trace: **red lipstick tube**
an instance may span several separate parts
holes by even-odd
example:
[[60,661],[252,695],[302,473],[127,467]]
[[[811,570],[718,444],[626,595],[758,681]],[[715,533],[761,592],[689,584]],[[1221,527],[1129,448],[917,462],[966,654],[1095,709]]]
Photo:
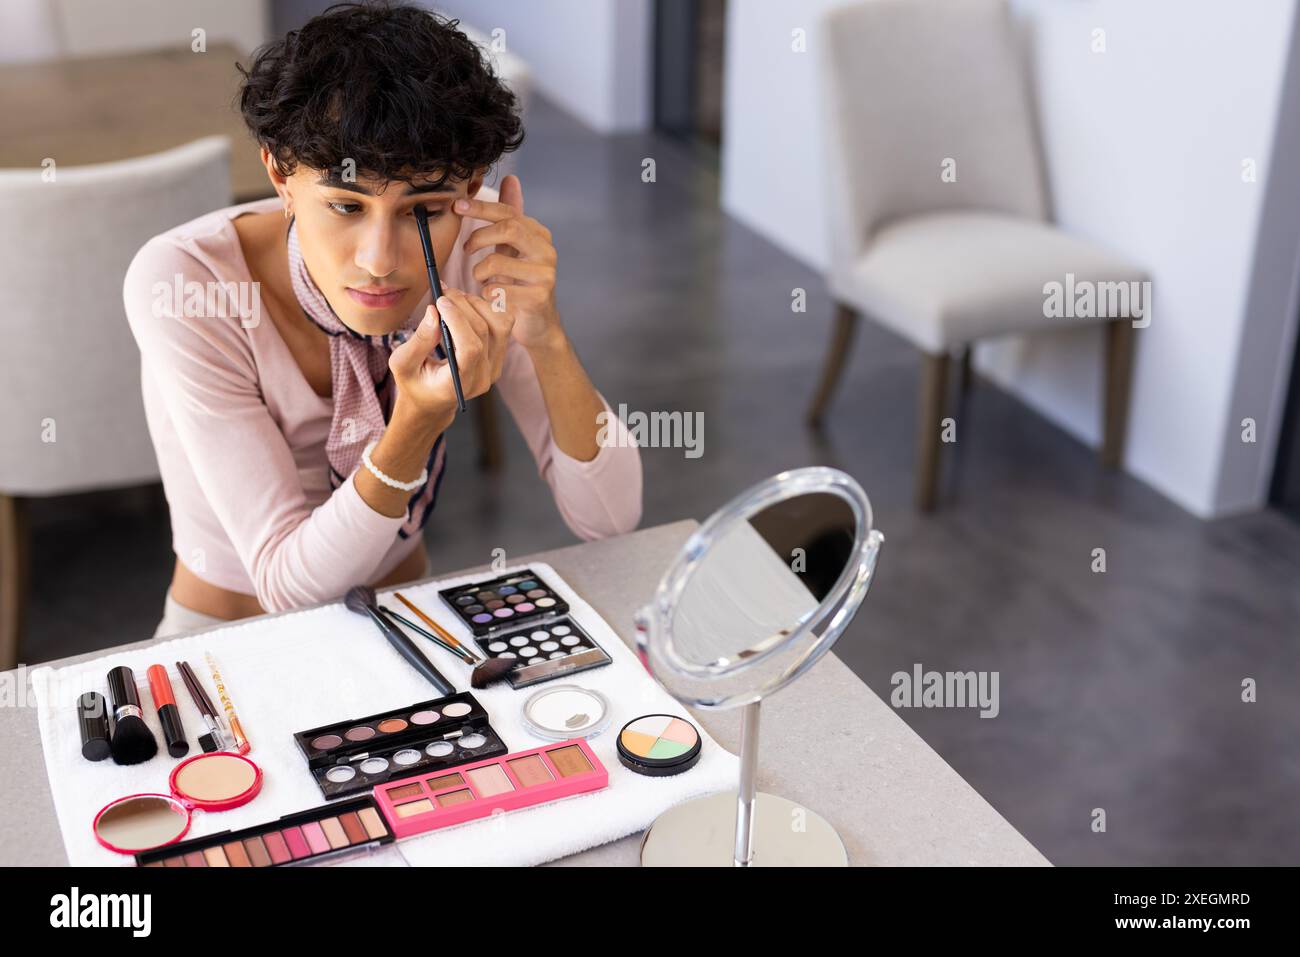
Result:
[[173,757],[182,757],[188,753],[189,747],[174,696],[171,684],[166,671],[162,665],[155,664],[146,669],[150,690],[155,703],[169,754]]

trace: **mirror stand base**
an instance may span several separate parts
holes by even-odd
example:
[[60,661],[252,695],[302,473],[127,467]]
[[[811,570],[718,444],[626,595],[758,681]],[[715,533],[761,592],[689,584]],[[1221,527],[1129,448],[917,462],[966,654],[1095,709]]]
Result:
[[[735,792],[723,792],[690,801],[670,809],[660,816],[646,833],[641,848],[642,866],[734,866],[737,799]],[[784,798],[760,792],[756,800],[752,866],[847,866],[847,853],[835,829],[818,814]]]

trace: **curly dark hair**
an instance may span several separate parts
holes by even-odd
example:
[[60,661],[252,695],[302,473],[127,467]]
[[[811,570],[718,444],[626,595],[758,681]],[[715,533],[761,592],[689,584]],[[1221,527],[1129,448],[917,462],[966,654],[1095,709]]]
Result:
[[504,153],[518,149],[524,138],[515,95],[495,76],[485,54],[451,20],[412,6],[372,1],[335,4],[297,30],[256,50],[250,67],[238,67],[244,79],[239,98],[241,113],[257,141],[269,150],[280,173],[290,175],[300,164],[310,169],[337,170],[350,158],[357,173],[387,180],[429,179],[439,185],[449,179],[467,179],[493,165]]

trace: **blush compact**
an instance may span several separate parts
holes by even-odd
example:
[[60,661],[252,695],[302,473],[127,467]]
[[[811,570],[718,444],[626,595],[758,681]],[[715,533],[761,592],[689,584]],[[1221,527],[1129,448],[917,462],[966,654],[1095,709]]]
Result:
[[220,811],[233,809],[248,803],[259,793],[264,778],[261,769],[246,757],[230,752],[213,752],[194,756],[176,765],[169,778],[169,794],[151,793],[132,795],[115,800],[100,810],[93,821],[92,827],[97,841],[107,849],[124,854],[134,854],[176,843],[189,831],[193,810]]

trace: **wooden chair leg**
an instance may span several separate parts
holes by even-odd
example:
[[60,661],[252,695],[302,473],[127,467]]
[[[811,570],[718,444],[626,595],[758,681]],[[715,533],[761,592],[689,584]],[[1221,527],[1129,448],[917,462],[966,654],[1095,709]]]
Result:
[[944,414],[950,358],[945,352],[935,355],[923,354],[919,410],[917,427],[916,506],[922,512],[932,512],[937,502],[940,473],[941,424]]
[[859,315],[853,308],[838,302],[830,346],[824,362],[820,383],[808,411],[806,419],[808,425],[813,428],[819,427],[837,385],[852,344]]
[[0,670],[13,669],[19,661],[28,593],[29,551],[29,533],[23,499],[0,493]]
[[1126,436],[1134,349],[1134,330],[1128,318],[1109,322],[1106,327],[1104,350],[1104,398],[1101,461],[1106,469],[1118,469],[1122,463]]
[[478,437],[479,454],[478,463],[480,470],[488,472],[498,472],[504,463],[504,458],[495,393],[489,391],[473,401],[475,425]]

